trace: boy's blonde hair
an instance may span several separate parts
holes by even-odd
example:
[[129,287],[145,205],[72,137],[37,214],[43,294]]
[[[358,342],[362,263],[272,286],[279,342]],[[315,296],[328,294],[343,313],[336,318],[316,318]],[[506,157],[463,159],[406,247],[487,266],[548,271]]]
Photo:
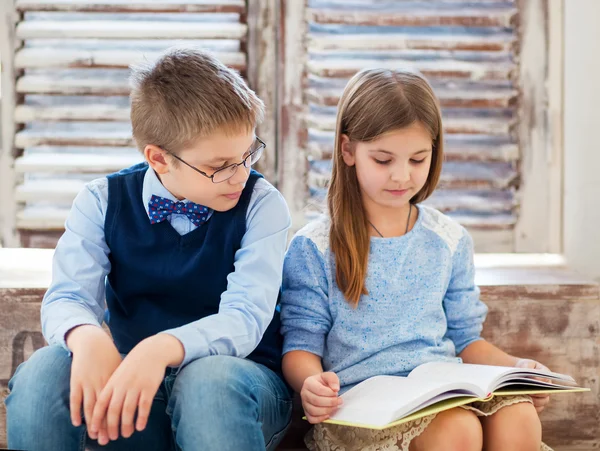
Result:
[[234,134],[252,131],[264,118],[264,104],[248,86],[238,73],[226,66],[209,53],[196,48],[173,48],[166,51],[158,60],[133,67],[130,79],[131,120],[133,135],[139,149],[143,152],[146,145],[153,144],[175,154],[194,143],[198,139],[219,131],[229,134]]
[[347,166],[343,160],[341,141],[342,134],[347,135],[351,143],[372,141],[389,132],[407,127],[419,121],[431,135],[433,152],[428,178],[422,189],[410,201],[413,205],[430,197],[438,184],[443,160],[443,138],[441,113],[438,101],[430,85],[422,75],[409,71],[378,69],[366,69],[356,74],[348,83],[339,101],[335,137],[332,175],[328,192],[328,205],[331,218],[330,245],[336,261],[336,281],[348,302],[356,307],[362,294],[367,294],[365,283],[370,243],[367,218],[363,205],[355,166]]

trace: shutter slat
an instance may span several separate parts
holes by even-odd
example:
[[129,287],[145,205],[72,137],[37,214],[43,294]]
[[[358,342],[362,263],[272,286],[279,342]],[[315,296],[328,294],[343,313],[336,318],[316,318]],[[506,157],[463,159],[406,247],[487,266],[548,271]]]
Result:
[[355,34],[345,34],[311,33],[308,39],[308,49],[313,52],[328,51],[353,50],[373,51],[424,50],[473,51],[508,52],[515,43],[515,36],[511,33],[499,31],[491,35],[480,36],[471,33],[443,34],[433,34],[415,35],[407,33],[401,33],[371,34],[367,33]]
[[509,79],[516,67],[515,63],[494,61],[486,62],[472,62],[456,60],[440,60],[436,61],[424,60],[392,59],[387,60],[367,59],[354,59],[332,58],[325,60],[312,60],[307,62],[307,70],[312,74],[323,77],[350,77],[363,68],[372,67],[395,69],[404,67],[417,69],[427,77],[433,78],[444,78],[449,79],[453,78],[479,80],[502,80]]
[[309,9],[308,14],[309,20],[318,24],[339,24],[350,25],[383,26],[427,27],[442,26],[469,27],[510,27],[517,11],[513,6],[505,7],[483,8],[472,8],[453,4],[451,8],[442,9],[438,7],[444,5],[439,3],[437,9],[418,7],[403,8],[401,3],[395,8],[386,10],[385,15],[378,11],[374,11],[370,8],[353,8],[349,11],[344,8],[328,9]]
[[[15,137],[15,146],[18,148],[24,148],[38,146],[89,146],[93,147],[100,146],[117,146],[130,147],[135,145],[130,131],[117,126],[115,130],[96,131],[81,126],[76,129],[69,130],[61,129],[31,130],[25,130],[17,133]],[[59,161],[64,158],[60,156]]]
[[79,76],[34,75],[26,75],[22,77],[17,81],[16,88],[17,92],[23,94],[45,94],[68,95],[80,96],[87,95],[122,96],[129,94],[129,84],[126,76],[120,77],[109,76],[103,77],[92,77],[86,78],[83,74]]
[[[448,87],[449,88],[439,88],[435,90],[437,96],[442,107],[488,108],[509,108],[514,101],[518,93],[515,89],[507,88],[471,89],[464,89]],[[322,89],[312,88],[307,90],[306,95],[307,100],[314,104],[322,106],[337,106],[342,91],[338,89]]]
[[47,153],[49,154],[40,154],[26,155],[15,160],[15,171],[22,173],[42,172],[45,173],[65,173],[98,174],[114,172],[140,162],[142,158],[141,154],[137,153],[129,153],[121,155],[107,154],[81,154],[77,153],[69,154],[64,153],[58,154]]
[[243,13],[245,8],[244,0],[192,0],[180,1],[174,0],[170,1],[160,0],[105,0],[101,1],[85,0],[16,0],[16,10],[23,12],[39,11],[50,12],[114,12],[118,13],[127,12],[186,13]]
[[89,104],[82,106],[76,106],[72,105],[66,106],[38,107],[39,106],[20,105],[16,107],[15,114],[15,121],[18,123],[24,123],[34,121],[125,121],[129,119],[130,108],[125,106],[101,104]]
[[32,202],[48,201],[62,203],[70,203],[84,186],[85,182],[81,180],[48,179],[46,180],[38,180],[28,181],[21,185],[17,186],[16,193],[17,201],[23,202],[34,201]]
[[65,207],[57,207],[32,205],[34,206],[27,206],[17,213],[17,226],[19,229],[30,230],[59,230],[63,229],[67,217],[69,213],[69,208]]
[[229,22],[218,23],[206,22],[200,24],[192,22],[143,21],[107,20],[63,21],[32,21],[19,22],[16,29],[18,39],[63,38],[73,38],[77,39],[88,38],[119,39],[228,39],[244,39],[247,32],[247,26],[241,23]]
[[465,211],[472,211],[476,213],[496,214],[500,214],[512,211],[515,205],[514,195],[512,191],[476,191],[449,189],[438,190],[428,199],[423,203],[444,212]]
[[[17,68],[27,69],[36,68],[128,68],[131,64],[156,59],[161,52],[155,52],[131,49],[89,50],[41,48],[26,48],[17,52],[15,56],[15,64]],[[214,53],[223,63],[238,70],[244,70],[246,63],[245,54],[240,52]]]
[[[450,134],[474,134],[497,135],[509,135],[512,123],[501,117],[487,117],[475,114],[466,114],[462,117],[456,117],[448,114],[444,119],[444,132]],[[336,117],[333,115],[310,113],[307,119],[307,123],[310,128],[326,131],[335,131]]]

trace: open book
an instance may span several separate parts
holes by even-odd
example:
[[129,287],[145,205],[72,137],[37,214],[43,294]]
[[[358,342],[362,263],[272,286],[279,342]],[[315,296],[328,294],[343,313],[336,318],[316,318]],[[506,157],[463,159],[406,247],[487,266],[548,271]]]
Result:
[[389,376],[376,376],[359,383],[342,395],[344,403],[326,422],[345,425],[375,429],[383,429],[476,401],[489,401],[495,396],[501,396],[563,392],[582,392],[590,389],[577,387],[573,377],[551,372],[521,368],[439,362],[433,362],[421,365],[413,370],[407,377]]

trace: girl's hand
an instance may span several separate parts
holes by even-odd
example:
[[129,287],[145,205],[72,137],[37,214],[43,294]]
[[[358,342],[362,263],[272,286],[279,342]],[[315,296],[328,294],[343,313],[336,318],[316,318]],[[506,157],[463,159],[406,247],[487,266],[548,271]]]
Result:
[[302,405],[308,421],[312,424],[316,424],[328,419],[333,412],[342,404],[343,400],[338,395],[340,387],[339,379],[335,373],[331,372],[324,372],[305,379],[300,393],[302,402]]
[[[519,359],[515,365],[515,367],[534,369],[539,370],[550,371],[547,367],[540,363],[536,361],[529,359]],[[551,399],[548,394],[531,395],[534,405],[538,414],[542,412]],[[547,379],[540,378],[540,380],[546,381],[550,381]]]

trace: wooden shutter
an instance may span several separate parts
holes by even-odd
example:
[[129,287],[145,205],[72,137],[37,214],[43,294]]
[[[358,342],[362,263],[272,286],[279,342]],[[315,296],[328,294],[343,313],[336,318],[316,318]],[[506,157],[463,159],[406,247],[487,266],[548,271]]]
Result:
[[[288,198],[304,184],[306,195],[302,203],[290,202],[297,212],[295,220],[304,222],[321,206],[330,174],[337,101],[344,85],[353,74],[364,67],[415,67],[429,78],[441,102],[445,126],[446,158],[440,188],[427,203],[453,216],[473,233],[479,251],[513,251],[513,231],[517,218],[520,152],[516,126],[520,98],[518,62],[517,5],[512,1],[461,0],[429,1],[310,0],[301,5],[285,5],[282,16],[290,32],[285,34],[284,49],[289,55],[284,64],[287,84],[283,91],[282,112],[288,135],[283,138],[284,153],[296,147],[306,162],[282,164],[282,182],[291,178],[302,179],[302,183],[292,182],[283,188]],[[303,8],[307,23],[299,22],[298,15]]]
[[150,59],[169,46],[184,42],[212,50],[225,63],[246,75],[246,8],[244,0],[144,0],[16,0],[15,5],[18,15],[15,30],[17,45],[12,62],[15,76],[14,143],[16,150],[14,164],[15,177],[16,227],[20,232],[23,246],[52,246],[60,233],[73,198],[85,182],[140,161],[141,156],[133,144],[129,122],[128,87],[129,65],[142,59]]

